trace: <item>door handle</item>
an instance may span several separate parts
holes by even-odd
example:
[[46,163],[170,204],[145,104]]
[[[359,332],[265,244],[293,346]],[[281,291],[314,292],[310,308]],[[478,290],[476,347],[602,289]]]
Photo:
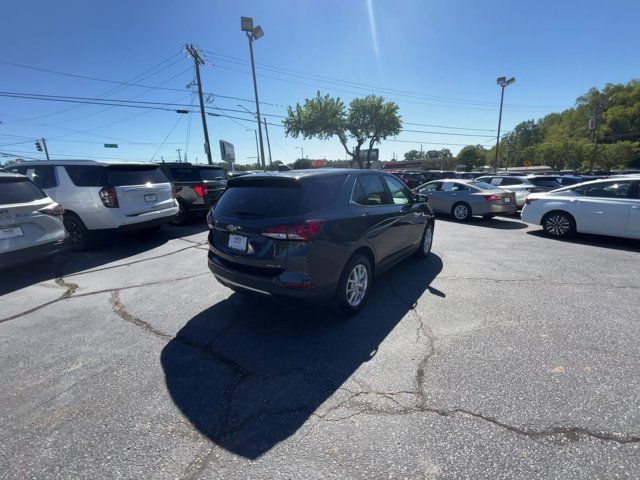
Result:
[[640,209],[640,206],[637,206],[635,205],[630,208],[637,210]]

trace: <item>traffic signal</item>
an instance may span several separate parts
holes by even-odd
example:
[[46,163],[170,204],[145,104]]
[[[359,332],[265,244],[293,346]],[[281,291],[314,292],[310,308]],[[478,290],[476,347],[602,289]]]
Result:
[[36,141],[35,144],[37,151],[43,151],[42,147],[39,141]]

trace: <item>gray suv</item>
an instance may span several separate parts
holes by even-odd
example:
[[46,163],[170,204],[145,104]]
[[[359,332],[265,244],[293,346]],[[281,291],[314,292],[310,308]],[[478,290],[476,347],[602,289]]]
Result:
[[430,253],[434,229],[434,216],[424,198],[416,196],[392,174],[367,170],[323,169],[247,175],[229,180],[227,189],[207,218],[210,230],[208,264],[218,281],[234,290],[278,297],[309,299],[321,301],[334,300],[339,308],[348,315],[357,313],[366,301],[375,276],[410,255],[425,257]]
[[65,242],[66,234],[62,219],[64,209],[45,194],[42,190],[26,177],[21,175],[0,172],[0,269],[32,261],[55,254],[66,248]]

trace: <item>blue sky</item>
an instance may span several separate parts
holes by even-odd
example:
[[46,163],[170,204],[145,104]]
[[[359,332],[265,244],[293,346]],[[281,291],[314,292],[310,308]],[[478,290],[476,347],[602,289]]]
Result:
[[[572,106],[577,96],[594,86],[626,81],[639,76],[637,20],[640,16],[639,1],[543,1],[529,2],[461,1],[321,0],[221,1],[114,0],[108,1],[4,2],[0,47],[0,61],[118,82],[139,83],[153,89],[69,77],[0,63],[0,91],[190,104],[194,96],[186,87],[193,79],[193,64],[182,51],[185,43],[197,44],[212,65],[202,67],[203,89],[211,93],[210,110],[239,118],[207,117],[215,161],[219,159],[218,139],[233,142],[239,163],[255,162],[256,150],[251,115],[230,110],[254,109],[247,40],[240,30],[240,15],[253,16],[266,35],[254,43],[263,113],[267,114],[273,159],[291,162],[301,154],[300,146],[308,158],[345,158],[337,139],[323,141],[286,138],[280,123],[286,107],[321,92],[336,95],[347,101],[373,92],[398,102],[407,132],[381,143],[381,159],[401,158],[406,150],[450,148],[455,154],[464,144],[492,144],[497,125],[499,90],[494,81],[499,75],[516,76],[517,82],[506,90],[503,129],[510,129],[518,122]],[[13,152],[35,158],[41,157],[32,144],[35,137],[46,137],[52,157],[176,160],[178,147],[192,160],[205,161],[200,115],[182,115],[167,111],[37,101],[0,97],[0,152]],[[119,149],[105,149],[102,143],[118,143]]]

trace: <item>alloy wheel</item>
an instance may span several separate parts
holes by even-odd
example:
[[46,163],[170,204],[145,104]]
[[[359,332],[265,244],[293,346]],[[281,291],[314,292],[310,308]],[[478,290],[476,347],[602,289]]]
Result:
[[425,231],[424,235],[423,244],[423,251],[425,255],[429,253],[430,251],[433,239],[433,230],[431,226],[428,226]]
[[368,283],[368,275],[367,268],[362,264],[356,264],[350,273],[347,281],[346,290],[346,295],[347,303],[352,307],[356,308],[361,304],[366,294]]
[[571,227],[571,223],[569,219],[564,215],[553,215],[548,218],[545,223],[545,227],[549,234],[560,237],[566,235],[570,231]]
[[468,208],[464,205],[460,204],[455,207],[454,212],[454,217],[459,220],[463,220],[467,218],[468,214]]

